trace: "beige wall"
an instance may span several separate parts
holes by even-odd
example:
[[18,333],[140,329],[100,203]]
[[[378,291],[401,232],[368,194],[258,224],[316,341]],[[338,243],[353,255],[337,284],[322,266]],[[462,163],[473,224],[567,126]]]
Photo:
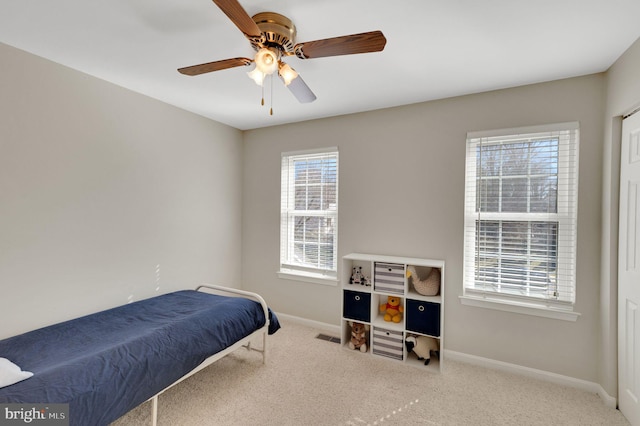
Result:
[[[447,263],[445,336],[447,349],[544,370],[600,383],[610,395],[616,395],[616,310],[617,218],[620,115],[640,104],[640,40],[619,59],[608,73],[334,118],[250,131],[243,133],[0,44],[0,288],[0,338],[60,320],[206,281],[226,284],[260,292],[277,311],[338,326],[341,302],[339,288],[278,279],[280,152],[336,145],[340,147],[340,256],[353,251],[445,259]],[[575,120],[581,123],[577,310],[583,315],[574,323],[462,306],[457,297],[461,294],[465,132]]]
[[0,288],[0,339],[54,322],[176,289],[192,288],[204,280],[240,286],[240,268],[242,135],[239,131],[0,44]]
[[603,214],[602,237],[602,261],[600,310],[602,329],[602,341],[600,349],[600,383],[610,395],[617,395],[617,278],[619,178],[620,162],[620,145],[621,117],[640,106],[640,44],[640,38],[620,57],[607,73],[606,86],[607,97],[604,124],[603,169],[603,195],[602,210]]
[[[340,153],[339,256],[359,252],[442,259],[446,261],[445,343],[447,349],[557,373],[594,382],[598,381],[600,242],[602,165],[601,160],[605,92],[604,75],[589,76],[377,111],[245,132],[243,232],[243,286],[264,295],[277,311],[335,325],[339,324],[341,303],[340,288],[278,279],[276,273],[279,255],[279,159],[282,151],[338,145]],[[577,310],[583,315],[574,323],[460,305],[462,282],[465,135],[469,131],[503,128],[579,120],[581,128],[578,235]]]

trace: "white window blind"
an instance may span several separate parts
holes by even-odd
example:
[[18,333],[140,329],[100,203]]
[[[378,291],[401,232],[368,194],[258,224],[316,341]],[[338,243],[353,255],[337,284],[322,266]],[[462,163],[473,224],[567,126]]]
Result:
[[324,276],[337,277],[337,231],[338,197],[338,152],[336,147],[325,150],[282,154],[281,195],[281,240],[280,267],[281,271],[296,272],[303,274],[316,274]]
[[469,133],[467,139],[465,205],[464,295],[503,299],[514,302],[539,303],[543,306],[569,305],[575,302],[576,239],[577,221],[579,123],[562,123],[554,125],[486,132]]

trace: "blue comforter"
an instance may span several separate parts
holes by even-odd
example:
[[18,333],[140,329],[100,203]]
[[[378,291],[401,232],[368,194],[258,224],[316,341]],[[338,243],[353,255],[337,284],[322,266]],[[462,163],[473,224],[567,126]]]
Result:
[[[228,347],[265,324],[264,313],[259,303],[243,298],[219,296],[197,291],[186,290],[163,295],[50,326],[0,341],[0,356],[7,358],[25,370],[33,372],[33,377],[0,390],[0,403],[69,403],[70,424],[80,426],[107,425],[191,371],[208,357]],[[274,333],[280,326],[275,315],[269,310],[270,320],[269,334]]]

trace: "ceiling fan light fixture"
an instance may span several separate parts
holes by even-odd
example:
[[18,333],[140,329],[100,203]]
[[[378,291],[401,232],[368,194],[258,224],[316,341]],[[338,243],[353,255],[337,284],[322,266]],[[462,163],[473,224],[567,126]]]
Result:
[[298,73],[292,68],[287,64],[283,62],[279,62],[279,74],[282,79],[283,79],[285,86],[288,86],[292,81],[293,80],[298,77]]
[[246,73],[249,77],[250,78],[255,81],[256,85],[263,86],[263,82],[265,77],[265,75],[257,66],[251,71]]
[[314,102],[317,98],[300,75],[288,65],[281,62],[282,57],[294,56],[303,60],[317,58],[375,52],[383,51],[387,41],[381,30],[321,39],[299,43],[296,42],[296,27],[289,18],[274,12],[262,12],[249,16],[238,0],[213,0],[220,9],[245,36],[256,53],[253,59],[242,57],[230,58],[177,69],[182,74],[192,76],[242,66],[247,66],[254,62],[255,68],[246,74],[262,88],[267,75],[273,76],[276,71],[290,92],[302,103]]
[[278,69],[278,65],[279,59],[275,52],[267,48],[262,48],[256,53],[255,58],[256,68],[260,70],[263,74],[270,75]]

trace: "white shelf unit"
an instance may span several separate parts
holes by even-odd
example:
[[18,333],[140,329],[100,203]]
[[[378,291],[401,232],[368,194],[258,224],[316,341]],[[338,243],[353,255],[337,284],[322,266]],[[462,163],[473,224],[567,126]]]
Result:
[[[343,296],[341,326],[342,331],[341,340],[342,347],[366,355],[383,357],[434,372],[440,372],[443,364],[444,342],[443,336],[444,316],[445,261],[439,260],[356,253],[352,253],[342,257],[341,285]],[[405,276],[408,266],[413,266],[422,280],[434,268],[440,269],[440,289],[436,296],[426,296],[417,292],[412,284],[412,279]],[[406,351],[405,339],[410,336],[425,336],[437,339],[439,346],[438,358],[432,353],[428,366],[424,364],[424,360],[419,360],[415,353]],[[389,295],[399,297],[404,310],[401,321],[396,323],[383,320],[384,314],[380,313],[380,305],[386,303]],[[367,351],[363,353],[349,348],[352,321],[363,323],[367,326]],[[354,268],[361,270],[363,276],[369,278],[361,284],[351,284],[350,281]]]

